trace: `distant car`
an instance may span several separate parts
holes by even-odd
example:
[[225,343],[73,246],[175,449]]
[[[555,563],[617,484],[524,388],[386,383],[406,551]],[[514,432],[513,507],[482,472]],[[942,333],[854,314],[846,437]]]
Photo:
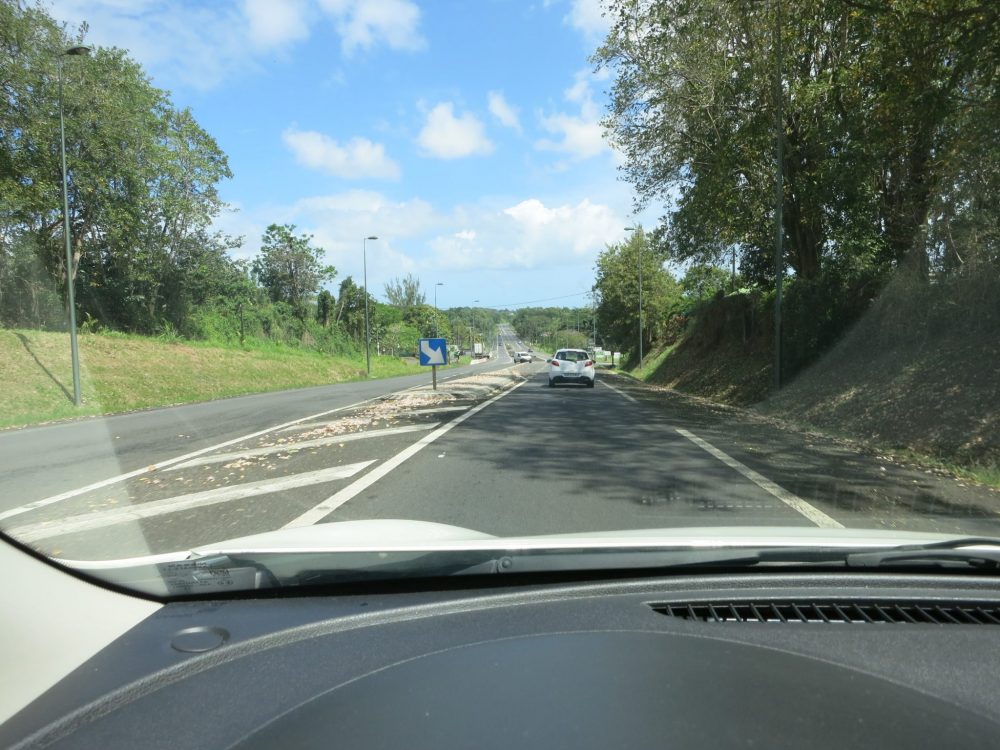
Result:
[[564,349],[556,352],[549,361],[548,383],[550,387],[554,387],[556,383],[569,382],[584,384],[588,387],[593,388],[595,384],[595,362],[585,350],[571,349]]
[[520,351],[514,353],[514,359],[515,363],[529,363],[533,361],[533,357],[531,353],[524,351]]

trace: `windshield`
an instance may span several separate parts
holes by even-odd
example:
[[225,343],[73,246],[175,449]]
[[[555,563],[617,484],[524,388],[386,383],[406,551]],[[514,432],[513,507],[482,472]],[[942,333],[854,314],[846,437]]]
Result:
[[[722,561],[727,565],[813,564],[818,558],[856,567],[859,551],[951,545],[946,553],[906,555],[907,566],[953,564],[961,538],[1000,539],[1000,5],[972,0],[866,3],[843,0],[566,0],[454,3],[389,0],[218,3],[0,0],[0,529],[6,536],[84,574],[167,595],[322,581],[519,570],[654,567]],[[977,565],[992,571],[991,555],[980,550]]]

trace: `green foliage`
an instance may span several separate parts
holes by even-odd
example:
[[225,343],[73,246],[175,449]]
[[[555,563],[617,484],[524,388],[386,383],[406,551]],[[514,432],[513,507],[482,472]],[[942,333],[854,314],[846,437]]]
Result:
[[[355,284],[352,277],[348,276],[340,283],[336,304],[336,314],[334,318],[334,323],[353,339],[363,345],[365,338],[365,306],[366,296],[363,288]],[[369,314],[375,304],[374,300],[368,295]]]
[[384,288],[389,304],[404,310],[417,306],[426,304],[426,295],[421,289],[420,280],[411,274],[402,279],[396,278],[385,284]]
[[333,267],[321,265],[324,249],[311,246],[311,236],[305,234],[298,236],[294,235],[295,225],[271,225],[267,229],[262,239],[262,246],[259,254],[252,264],[253,275],[269,295],[273,302],[281,302],[290,306],[299,318],[304,319],[308,300],[319,291],[320,285],[335,278],[336,271]]
[[447,318],[449,334],[449,343],[453,344],[461,349],[472,349],[475,341],[486,342],[492,339],[497,325],[501,319],[501,312],[491,309],[475,307],[455,307],[442,312]]
[[524,340],[538,344],[544,351],[553,351],[559,347],[588,348],[592,337],[595,323],[594,310],[590,308],[522,308],[516,311],[511,323]]
[[226,159],[214,139],[197,124],[189,111],[174,108],[167,93],[152,86],[140,66],[119,49],[97,47],[90,56],[65,56],[61,51],[84,42],[85,29],[69,35],[47,13],[42,5],[0,2],[0,58],[4,81],[0,102],[0,320],[7,324],[59,326],[53,295],[64,295],[66,284],[59,135],[59,109],[65,113],[70,242],[74,262],[68,272],[76,284],[79,320],[94,319],[104,327],[151,333],[170,330],[186,335],[191,308],[244,285],[244,272],[225,253],[239,243],[209,229],[222,207],[216,185],[231,174]]
[[717,293],[724,292],[732,286],[731,274],[716,266],[704,264],[692,264],[686,271],[684,276],[681,280],[680,285],[685,299],[694,302],[700,302],[715,297]]
[[[663,259],[691,265],[682,285],[700,331],[723,330],[714,324],[737,310],[705,300],[724,285],[719,269],[734,246],[739,249],[742,282],[763,291],[774,288],[774,171],[780,166],[783,183],[783,265],[787,274],[782,320],[783,376],[794,375],[845,334],[887,284],[911,289],[881,314],[921,319],[915,306],[953,287],[952,280],[991,276],[1000,268],[1000,78],[1000,5],[979,0],[898,0],[882,3],[782,0],[781,4],[746,0],[663,0],[653,3],[613,0],[608,9],[612,28],[593,61],[613,73],[612,99],[603,125],[624,158],[623,171],[643,202],[662,200],[668,209],[648,243]],[[598,282],[604,286],[600,328],[622,342],[636,338],[637,321],[623,313],[634,306],[635,287],[605,253],[598,265]],[[965,295],[948,303],[977,321],[988,296],[981,293],[975,303]],[[772,312],[773,296],[763,295],[748,313],[755,331]],[[668,328],[653,339],[669,343],[677,335]],[[781,164],[775,165],[777,137],[784,148]],[[776,123],[778,96],[784,114]]]
[[642,275],[642,331],[644,351],[649,351],[652,342],[663,338],[672,315],[678,313],[681,302],[681,287],[663,265],[662,257],[650,247],[649,237],[639,228],[622,244],[609,246],[598,256],[595,289],[598,297],[597,314],[598,337],[606,347],[617,351],[638,353],[639,331],[639,272],[641,263]]
[[556,350],[562,348],[588,349],[590,337],[585,333],[573,330],[564,329],[555,332],[546,342],[546,349]]
[[[626,158],[624,172],[644,200],[663,199],[671,203],[657,242],[669,258],[679,261],[717,262],[727,246],[742,248],[741,268],[752,281],[766,282],[773,277],[773,237],[775,65],[781,68],[785,263],[797,277],[808,278],[856,253],[884,271],[909,260],[926,270],[928,250],[951,254],[947,233],[934,231],[938,222],[959,229],[965,219],[991,214],[989,226],[996,227],[995,200],[964,203],[997,180],[997,82],[1000,5],[972,0],[900,0],[890,3],[820,2],[816,0],[785,0],[781,3],[671,0],[648,4],[618,0],[608,9],[613,28],[593,60],[616,74],[605,126]],[[777,55],[775,28],[780,7],[781,55]],[[928,224],[939,247],[926,247]]]
[[328,290],[324,289],[319,292],[317,297],[316,312],[316,319],[321,325],[325,327],[329,325],[333,309],[334,300],[332,295]]

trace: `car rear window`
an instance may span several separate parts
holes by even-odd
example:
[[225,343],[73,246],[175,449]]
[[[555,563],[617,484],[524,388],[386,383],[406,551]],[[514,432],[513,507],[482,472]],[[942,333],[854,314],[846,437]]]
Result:
[[557,353],[555,358],[564,361],[576,362],[588,359],[588,356],[586,352],[578,351],[565,351]]

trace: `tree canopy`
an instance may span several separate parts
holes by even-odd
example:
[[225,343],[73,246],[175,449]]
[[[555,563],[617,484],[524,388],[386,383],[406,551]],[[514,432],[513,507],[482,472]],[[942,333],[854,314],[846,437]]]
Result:
[[[604,122],[609,136],[626,157],[623,172],[643,201],[661,200],[667,207],[657,239],[669,259],[715,263],[730,246],[740,247],[744,272],[762,282],[773,276],[772,235],[776,95],[782,98],[785,264],[797,277],[813,277],[827,264],[863,263],[892,269],[909,257],[919,269],[954,252],[955,235],[935,231],[941,222],[953,226],[982,208],[952,200],[963,186],[992,184],[997,174],[998,72],[1000,5],[974,0],[894,0],[880,4],[839,0],[701,0],[614,0],[609,8],[613,28],[593,60],[615,74],[611,105]],[[968,161],[971,153],[987,155],[987,161]],[[780,86],[775,87],[776,67],[780,69]]]

